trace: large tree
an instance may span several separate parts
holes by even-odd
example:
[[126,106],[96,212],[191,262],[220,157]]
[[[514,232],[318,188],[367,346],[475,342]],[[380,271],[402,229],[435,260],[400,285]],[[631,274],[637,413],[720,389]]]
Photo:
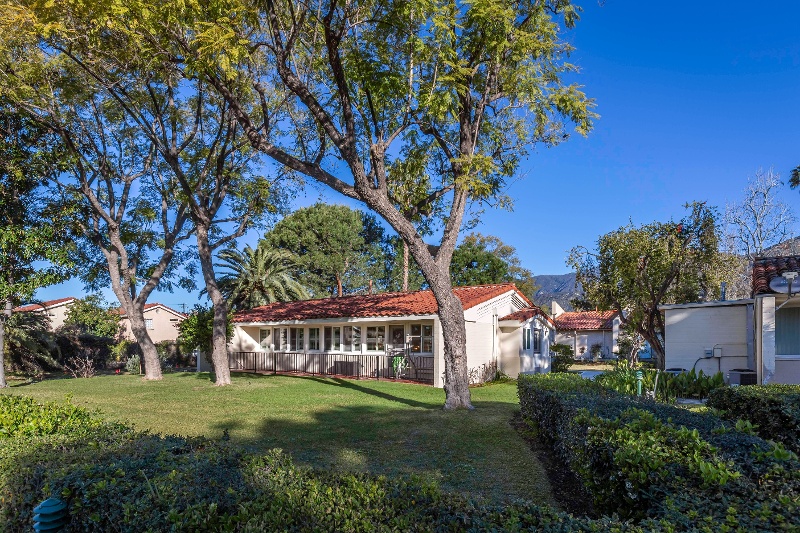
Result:
[[[68,274],[70,249],[58,214],[49,210],[42,196],[43,185],[57,170],[63,159],[63,148],[57,137],[6,102],[0,102],[0,307],[0,388],[6,387],[4,358],[7,345],[25,347],[25,343],[8,343],[5,338],[6,326],[13,328],[16,323],[20,332],[28,331],[31,322],[11,317],[14,304],[31,299],[37,289],[63,280]],[[18,353],[18,361],[31,360]],[[32,350],[32,354],[43,350]]]
[[719,253],[719,238],[715,211],[701,202],[687,205],[689,213],[679,222],[655,222],[637,227],[629,224],[599,238],[595,250],[578,246],[571,251],[568,262],[575,270],[587,299],[603,309],[623,310],[622,326],[640,335],[649,342],[658,367],[664,369],[664,324],[659,305],[709,300],[718,296],[719,282],[727,267],[724,256]]
[[314,297],[336,296],[368,290],[369,283],[385,278],[384,248],[385,244],[383,230],[372,215],[345,206],[317,203],[312,206],[298,210],[281,220],[264,238],[265,243],[272,248],[285,250],[293,254],[297,262],[296,275]]
[[526,296],[532,300],[537,289],[533,275],[530,270],[523,267],[514,247],[505,243],[496,236],[469,233],[455,249],[451,266],[451,275],[455,284],[462,285],[472,285],[486,283],[514,283]]
[[[197,50],[191,61],[193,70],[201,70],[231,104],[254,146],[282,164],[365,204],[381,216],[406,242],[437,300],[444,342],[446,408],[470,407],[462,304],[452,291],[450,263],[468,203],[489,201],[502,191],[506,179],[515,173],[520,160],[534,144],[554,145],[567,138],[567,124],[575,123],[580,134],[591,129],[590,103],[577,86],[564,83],[564,75],[576,69],[565,59],[571,47],[560,39],[562,26],[573,27],[579,12],[568,0],[511,3],[506,0],[439,2],[406,1],[342,3],[332,0],[297,3],[287,0],[245,4],[221,17],[217,10],[191,33],[184,33],[181,51]],[[389,168],[395,157],[417,157],[428,178],[426,196],[412,209],[404,209],[392,196]],[[439,246],[432,252],[415,226],[414,217],[440,198],[447,202]],[[239,101],[253,90],[270,110],[284,110],[287,120],[261,120],[269,112],[248,113]],[[412,149],[430,143],[431,151]],[[274,130],[285,125],[290,127],[279,133]]]
[[64,322],[58,332],[63,333],[86,334],[114,339],[120,335],[120,319],[119,310],[108,305],[100,294],[94,294],[73,302],[68,309]]

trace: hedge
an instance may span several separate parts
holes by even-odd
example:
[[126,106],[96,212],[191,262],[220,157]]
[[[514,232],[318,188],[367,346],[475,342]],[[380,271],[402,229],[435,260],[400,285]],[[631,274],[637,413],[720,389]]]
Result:
[[582,482],[594,499],[596,508],[625,517],[641,520],[658,520],[673,524],[676,530],[725,531],[769,531],[796,530],[800,520],[800,465],[795,454],[744,431],[710,413],[698,413],[648,400],[638,400],[587,382],[576,375],[535,375],[521,377],[518,383],[522,416],[531,422]]
[[724,417],[733,420],[740,419],[749,421],[753,426],[754,431],[763,438],[780,442],[795,452],[800,454],[800,385],[771,384],[733,387],[727,387],[713,391],[709,397],[707,405],[721,411]]
[[[117,424],[107,424],[81,409],[70,405],[37,404],[31,400],[6,400],[2,395],[5,412],[15,413],[19,407],[26,422],[13,427],[47,427],[45,431],[27,432],[16,430],[0,442],[0,531],[31,531],[33,507],[51,495],[67,501],[70,515],[69,531],[447,531],[644,532],[643,526],[610,517],[595,519],[573,517],[548,507],[519,502],[506,505],[491,504],[441,492],[436,486],[411,478],[390,479],[379,476],[322,471],[296,467],[288,456],[276,450],[262,456],[243,453],[229,442],[143,434]],[[54,418],[63,421],[62,413],[75,413],[71,420],[83,420],[80,431],[75,425],[43,422]],[[660,528],[654,521],[648,530]]]

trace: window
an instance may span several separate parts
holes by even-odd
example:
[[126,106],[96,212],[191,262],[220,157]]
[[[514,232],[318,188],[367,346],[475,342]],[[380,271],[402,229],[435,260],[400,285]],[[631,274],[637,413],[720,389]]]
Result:
[[320,328],[309,328],[309,350],[320,350]]
[[800,308],[787,308],[776,311],[776,318],[775,329],[776,339],[776,356],[800,355]]
[[325,327],[324,332],[324,343],[326,351],[339,351],[342,349],[341,342],[341,328],[337,326],[338,327]]
[[151,330],[155,329],[154,328],[153,319],[145,319],[145,323],[146,329]]
[[524,328],[523,331],[523,349],[527,351],[528,350],[530,350],[531,346],[531,329],[529,328]]
[[346,351],[361,352],[361,326],[345,326],[343,329],[343,345],[342,350]]
[[278,351],[285,351],[289,349],[288,334],[287,328],[273,328],[273,338],[272,340],[274,349]]
[[259,329],[259,345],[263,348],[269,347],[270,341],[269,342],[270,336],[270,329]]
[[384,344],[385,338],[385,326],[374,326],[366,328],[367,333],[366,337],[366,349],[369,351],[382,351],[386,348]]
[[412,353],[433,353],[433,344],[432,325],[412,324],[410,327],[409,343],[411,348]]
[[304,328],[296,328],[292,327],[294,328],[290,328],[290,350],[297,351],[304,351]]
[[534,332],[533,343],[533,347],[534,353],[541,353],[541,339],[542,333],[541,329],[535,329]]

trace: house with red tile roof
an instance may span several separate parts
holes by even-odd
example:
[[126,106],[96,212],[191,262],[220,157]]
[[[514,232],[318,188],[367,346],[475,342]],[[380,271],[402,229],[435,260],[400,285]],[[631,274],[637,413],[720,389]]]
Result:
[[555,339],[556,343],[572,346],[575,356],[586,359],[597,358],[612,358],[616,357],[620,323],[620,311],[581,311],[565,312],[556,301],[552,301],[552,310],[557,332]]
[[[161,303],[149,303],[144,305],[144,318],[146,327],[151,340],[155,343],[166,341],[176,341],[179,334],[178,325],[188,316]],[[128,319],[124,309],[120,308],[120,321],[123,337],[131,341],[136,341],[131,329],[130,319]]]
[[800,384],[800,256],[790,256],[755,258],[752,272],[752,297],[748,299],[668,305],[661,306],[665,321],[665,358],[667,367],[702,370],[706,373],[721,371],[728,383],[785,383]]
[[45,313],[48,317],[50,322],[49,331],[54,331],[58,328],[63,325],[70,307],[77,299],[73,297],[66,297],[33,304],[29,304],[12,309],[14,313],[25,312],[38,312]]
[[[442,331],[437,313],[438,305],[431,290],[357,295],[272,304],[236,313],[234,317],[234,334],[229,346],[230,363],[233,370],[318,373],[429,382],[441,388],[444,368]],[[551,319],[512,284],[494,284],[453,288],[463,305],[467,338],[467,358],[473,381],[479,381],[498,370],[514,377],[521,372],[549,372],[549,347],[555,327]]]

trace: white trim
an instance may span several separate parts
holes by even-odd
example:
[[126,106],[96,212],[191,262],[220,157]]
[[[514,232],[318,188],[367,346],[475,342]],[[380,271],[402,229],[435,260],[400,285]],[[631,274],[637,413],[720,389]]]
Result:
[[662,311],[665,310],[708,307],[720,307],[752,304],[755,299],[740,299],[740,300],[701,302],[681,304],[667,304],[659,306],[658,309]]
[[776,354],[775,356],[775,360],[800,361],[800,355],[782,355]]
[[234,322],[233,326],[250,327],[287,325],[285,326],[300,325],[325,324],[339,324],[368,322],[389,323],[393,322],[397,323],[409,321],[432,320],[438,315],[430,314],[428,315],[407,315],[396,317],[349,317],[322,319],[315,318],[305,320],[283,321],[255,322]]

